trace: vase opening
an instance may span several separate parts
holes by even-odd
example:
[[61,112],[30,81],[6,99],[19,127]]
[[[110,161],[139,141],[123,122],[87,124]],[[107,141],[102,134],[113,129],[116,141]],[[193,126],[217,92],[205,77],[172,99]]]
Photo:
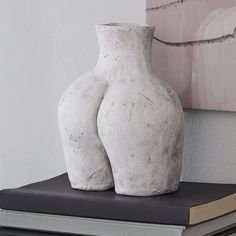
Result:
[[126,23],[119,23],[114,22],[110,23],[102,24],[97,24],[96,27],[102,27],[111,28],[115,28],[129,31],[133,29],[140,30],[148,30],[146,29],[150,30],[154,30],[155,28],[155,26],[153,26],[145,24]]
[[98,39],[100,54],[97,66],[96,68],[100,68],[107,64],[109,64],[113,69],[113,66],[121,66],[121,64],[129,62],[130,65],[142,67],[144,69],[149,69],[151,60],[151,48],[154,30],[155,28],[154,26],[125,23],[110,23],[106,24],[100,24],[96,25],[96,30]]

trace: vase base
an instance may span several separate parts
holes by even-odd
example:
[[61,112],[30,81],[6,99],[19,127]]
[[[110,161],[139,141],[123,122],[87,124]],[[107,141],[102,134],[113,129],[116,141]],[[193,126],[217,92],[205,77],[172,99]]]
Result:
[[143,197],[154,196],[166,194],[172,193],[177,191],[178,188],[174,188],[174,189],[157,190],[151,191],[147,191],[135,189],[131,190],[133,189],[123,190],[119,190],[115,189],[115,192],[120,195],[132,196]]
[[71,187],[76,190],[80,190],[93,191],[102,191],[110,189],[114,187],[114,185],[110,183],[101,184],[97,184],[92,186],[91,184],[91,186],[87,184],[72,184],[71,182]]

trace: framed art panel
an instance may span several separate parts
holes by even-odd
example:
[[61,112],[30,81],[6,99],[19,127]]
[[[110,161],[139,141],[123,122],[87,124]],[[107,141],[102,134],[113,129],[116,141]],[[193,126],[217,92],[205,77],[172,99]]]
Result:
[[177,93],[182,103],[183,107],[188,108],[231,111],[236,111],[236,0],[147,0],[147,23],[156,26],[153,43],[152,61],[154,69],[159,77],[169,83]]

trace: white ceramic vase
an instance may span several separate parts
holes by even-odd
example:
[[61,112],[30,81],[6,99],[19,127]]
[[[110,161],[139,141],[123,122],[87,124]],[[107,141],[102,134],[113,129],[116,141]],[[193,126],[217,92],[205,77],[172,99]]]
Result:
[[183,148],[183,113],[181,105],[175,92],[154,74],[151,64],[151,49],[154,27],[143,25],[136,25],[112,23],[113,24],[97,25],[96,29],[98,37],[100,52],[98,63],[92,71],[84,74],[74,81],[61,98],[58,110],[58,119],[69,177],[72,187],[76,189],[93,190],[104,190],[115,186],[115,191],[119,194],[139,196],[148,196],[161,194],[177,190],[180,178],[182,152]]

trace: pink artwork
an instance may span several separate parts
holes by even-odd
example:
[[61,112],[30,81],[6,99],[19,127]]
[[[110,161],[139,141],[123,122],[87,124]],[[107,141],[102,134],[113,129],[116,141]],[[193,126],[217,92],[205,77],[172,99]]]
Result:
[[187,108],[208,109],[215,110],[236,111],[236,0],[147,0],[147,24],[156,26],[153,43],[153,67],[159,77],[169,83],[175,90],[178,94],[183,106]]

